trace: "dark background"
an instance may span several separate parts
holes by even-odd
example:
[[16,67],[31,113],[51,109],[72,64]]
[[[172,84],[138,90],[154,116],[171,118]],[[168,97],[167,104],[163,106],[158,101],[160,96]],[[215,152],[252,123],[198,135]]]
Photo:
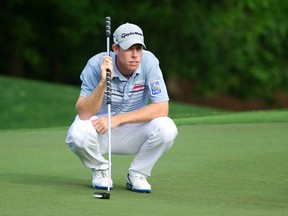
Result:
[[120,25],[126,22],[134,23],[140,26],[144,32],[146,48],[152,52],[160,59],[160,65],[167,83],[171,98],[175,100],[198,104],[238,110],[279,108],[288,107],[288,73],[287,69],[288,45],[288,1],[282,0],[201,0],[187,1],[165,0],[122,1],[116,0],[101,1],[91,0],[52,0],[48,1],[34,0],[27,1],[21,0],[0,0],[0,71],[1,75],[76,85],[80,85],[79,76],[88,59],[98,52],[106,51],[105,16],[111,16],[112,22],[112,33]]

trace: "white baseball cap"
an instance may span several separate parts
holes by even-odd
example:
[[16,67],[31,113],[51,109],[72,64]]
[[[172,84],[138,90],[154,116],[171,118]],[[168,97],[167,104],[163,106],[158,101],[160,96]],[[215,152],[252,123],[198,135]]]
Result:
[[126,24],[123,24],[116,29],[113,35],[114,39],[114,43],[118,44],[123,50],[125,50],[129,49],[132,45],[137,44],[141,44],[145,48],[143,32],[142,32],[141,28],[134,24],[128,23],[124,23]]

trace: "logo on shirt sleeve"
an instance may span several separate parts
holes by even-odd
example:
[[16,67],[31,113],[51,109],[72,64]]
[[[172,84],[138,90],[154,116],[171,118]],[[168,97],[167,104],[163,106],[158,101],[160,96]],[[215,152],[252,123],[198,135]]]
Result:
[[150,89],[152,95],[157,95],[161,94],[161,90],[160,81],[153,81],[149,83]]

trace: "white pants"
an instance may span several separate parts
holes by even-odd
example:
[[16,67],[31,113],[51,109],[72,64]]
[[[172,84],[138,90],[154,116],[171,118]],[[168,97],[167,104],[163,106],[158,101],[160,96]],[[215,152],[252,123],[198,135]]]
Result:
[[[152,168],[158,160],[172,145],[177,134],[177,129],[173,121],[168,117],[159,117],[149,122],[129,124],[125,124],[111,130],[111,150],[112,154],[137,154],[130,166],[129,173],[138,173],[150,177]],[[108,144],[107,140],[108,138],[107,134],[99,134],[94,128],[91,121],[98,117],[93,117],[89,120],[81,120],[77,115],[75,120],[69,129],[66,139],[66,142],[69,146],[72,152],[76,154],[87,168],[95,169],[99,168],[108,167],[108,161],[101,155],[108,153]]]

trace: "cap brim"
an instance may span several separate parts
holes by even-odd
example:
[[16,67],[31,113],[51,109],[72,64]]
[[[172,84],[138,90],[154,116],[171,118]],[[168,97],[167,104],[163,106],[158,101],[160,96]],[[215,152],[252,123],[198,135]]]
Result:
[[130,40],[123,42],[120,44],[119,44],[122,49],[125,50],[129,49],[130,47],[136,44],[141,44],[145,49],[146,47],[143,41],[138,39],[130,39]]

